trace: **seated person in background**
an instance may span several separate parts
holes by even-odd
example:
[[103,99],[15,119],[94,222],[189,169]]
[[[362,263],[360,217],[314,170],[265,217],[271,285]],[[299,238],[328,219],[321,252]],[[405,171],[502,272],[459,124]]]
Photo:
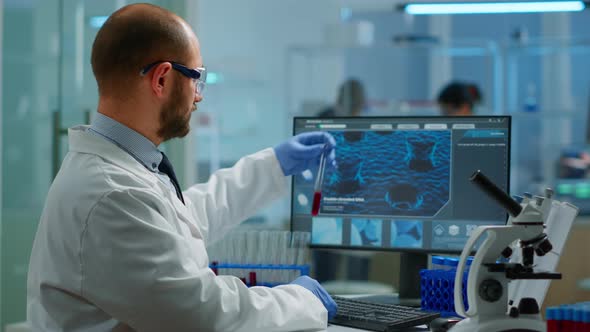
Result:
[[441,115],[450,116],[466,116],[474,114],[474,106],[482,102],[482,96],[481,91],[476,84],[458,81],[452,81],[445,86],[440,92],[437,99],[441,111]]
[[347,116],[349,117],[360,116],[366,104],[366,98],[364,88],[361,82],[356,79],[348,79],[340,85],[336,102],[336,104],[321,110],[318,116],[321,117]]
[[582,179],[588,177],[588,171],[590,168],[590,154],[586,151],[578,149],[572,148],[567,148],[562,151],[558,164],[558,172],[557,176],[560,178],[577,179]]

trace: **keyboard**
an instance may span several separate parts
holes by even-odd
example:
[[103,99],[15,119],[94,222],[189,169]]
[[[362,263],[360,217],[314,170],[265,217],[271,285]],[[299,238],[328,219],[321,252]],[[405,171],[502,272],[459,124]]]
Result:
[[332,296],[338,306],[337,315],[328,322],[332,324],[357,328],[374,331],[381,331],[385,332],[396,331],[402,328],[406,328],[430,323],[434,319],[441,315],[437,313],[423,311],[417,308],[393,304],[384,304],[364,301],[352,298],[348,298],[336,296]]

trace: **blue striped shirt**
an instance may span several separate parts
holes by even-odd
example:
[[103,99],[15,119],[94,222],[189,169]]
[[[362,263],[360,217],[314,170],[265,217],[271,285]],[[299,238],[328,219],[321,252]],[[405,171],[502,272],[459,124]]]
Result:
[[89,129],[93,133],[109,141],[118,146],[129,154],[149,170],[154,173],[167,184],[170,189],[176,194],[174,186],[168,176],[160,172],[158,167],[163,158],[161,151],[157,149],[156,145],[144,136],[130,128],[113,119],[100,113],[97,113]]

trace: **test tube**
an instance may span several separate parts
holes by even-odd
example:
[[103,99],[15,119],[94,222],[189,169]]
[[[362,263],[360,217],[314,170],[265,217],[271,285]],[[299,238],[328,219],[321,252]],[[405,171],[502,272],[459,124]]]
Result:
[[250,286],[253,287],[253,286],[257,286],[256,272],[252,271],[250,273],[249,271]]
[[325,149],[320,156],[320,162],[314,187],[314,193],[312,207],[312,216],[317,216],[319,212],[320,208],[321,198],[322,197],[321,188],[323,180],[324,169],[325,163]]

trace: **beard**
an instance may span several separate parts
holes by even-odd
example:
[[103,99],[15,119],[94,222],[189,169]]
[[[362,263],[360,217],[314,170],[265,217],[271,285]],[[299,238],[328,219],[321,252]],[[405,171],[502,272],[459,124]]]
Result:
[[191,111],[186,105],[184,101],[186,99],[182,86],[178,80],[175,83],[174,91],[169,99],[162,107],[160,115],[160,127],[158,131],[158,135],[163,138],[163,142],[173,138],[181,138],[186,136],[190,130],[190,117]]

